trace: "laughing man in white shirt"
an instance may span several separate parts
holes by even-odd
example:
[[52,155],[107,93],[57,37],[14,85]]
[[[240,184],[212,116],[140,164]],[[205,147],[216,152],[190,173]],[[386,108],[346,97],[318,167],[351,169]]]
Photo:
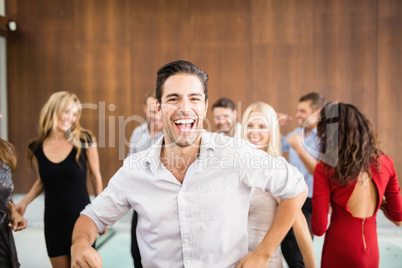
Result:
[[[137,237],[144,267],[181,267],[218,268],[235,267],[266,268],[270,257],[292,225],[307,195],[307,188],[301,173],[282,158],[274,158],[246,143],[233,142],[232,138],[203,131],[203,121],[208,107],[207,74],[188,61],[176,61],[167,64],[158,70],[156,93],[159,108],[162,113],[164,129],[164,136],[149,149],[129,156],[120,169],[111,179],[107,188],[83,211],[74,228],[72,251],[72,267],[101,267],[101,257],[91,246],[99,233],[119,219],[133,207],[138,213]],[[247,221],[250,191],[253,186],[269,192],[281,199],[273,224],[261,244],[255,251],[248,254],[247,229]]]

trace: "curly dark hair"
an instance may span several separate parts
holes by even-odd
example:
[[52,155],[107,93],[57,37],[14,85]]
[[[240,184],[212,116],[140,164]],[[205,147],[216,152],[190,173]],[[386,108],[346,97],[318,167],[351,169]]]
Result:
[[379,170],[380,166],[379,157],[382,153],[379,148],[379,141],[378,136],[369,120],[354,106],[350,104],[332,102],[326,104],[320,112],[320,120],[317,127],[317,135],[319,142],[319,150],[322,155],[322,159],[324,166],[332,181],[337,182],[345,186],[357,180],[358,175],[362,172],[369,172],[371,166],[375,166]]

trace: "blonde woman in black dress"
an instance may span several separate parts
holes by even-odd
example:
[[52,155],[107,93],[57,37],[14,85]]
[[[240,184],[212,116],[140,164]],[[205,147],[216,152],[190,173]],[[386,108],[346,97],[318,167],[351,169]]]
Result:
[[80,212],[90,201],[86,185],[88,168],[95,194],[98,195],[103,189],[99,165],[99,158],[95,140],[91,133],[80,126],[79,119],[82,111],[80,102],[77,95],[63,91],[54,93],[41,110],[39,124],[39,137],[30,142],[28,150],[28,161],[38,172],[38,178],[28,193],[17,205],[18,210],[23,214],[27,206],[40,194],[44,191],[45,201],[45,207],[44,224],[46,245],[49,258],[53,267],[70,268],[70,253],[72,230]]

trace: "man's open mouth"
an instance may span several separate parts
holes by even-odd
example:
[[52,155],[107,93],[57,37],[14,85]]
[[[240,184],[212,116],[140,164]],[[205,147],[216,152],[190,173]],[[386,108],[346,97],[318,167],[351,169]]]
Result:
[[176,126],[179,130],[179,131],[183,133],[187,133],[191,131],[194,125],[195,121],[194,119],[178,119],[174,121],[174,122]]

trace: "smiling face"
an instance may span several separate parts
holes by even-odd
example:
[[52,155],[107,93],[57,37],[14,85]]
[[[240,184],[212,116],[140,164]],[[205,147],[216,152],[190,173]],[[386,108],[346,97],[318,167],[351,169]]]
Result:
[[70,102],[65,108],[59,116],[58,120],[57,129],[64,132],[67,131],[72,128],[77,119],[78,115],[78,106],[75,102]]
[[195,75],[177,74],[169,77],[165,82],[163,86],[163,93],[161,99],[162,104],[157,108],[162,111],[162,117],[165,135],[165,145],[169,145],[173,143],[181,147],[186,147],[200,143],[201,133],[203,129],[203,120],[207,110],[208,102],[205,102],[205,96],[202,84],[199,78]]
[[263,114],[259,112],[254,111],[249,114],[248,123],[246,127],[246,137],[248,141],[256,146],[256,148],[266,150],[266,147],[267,149],[270,138],[270,132],[268,122],[264,115]]
[[225,135],[233,137],[235,131],[237,116],[237,111],[235,110],[231,110],[230,108],[220,107],[215,107],[214,109],[213,107],[214,122],[219,132],[224,133]]
[[307,100],[307,101],[298,102],[296,114],[297,123],[299,127],[303,127],[308,130],[314,128],[318,124],[319,110],[313,110],[312,106],[312,102],[311,100]]

